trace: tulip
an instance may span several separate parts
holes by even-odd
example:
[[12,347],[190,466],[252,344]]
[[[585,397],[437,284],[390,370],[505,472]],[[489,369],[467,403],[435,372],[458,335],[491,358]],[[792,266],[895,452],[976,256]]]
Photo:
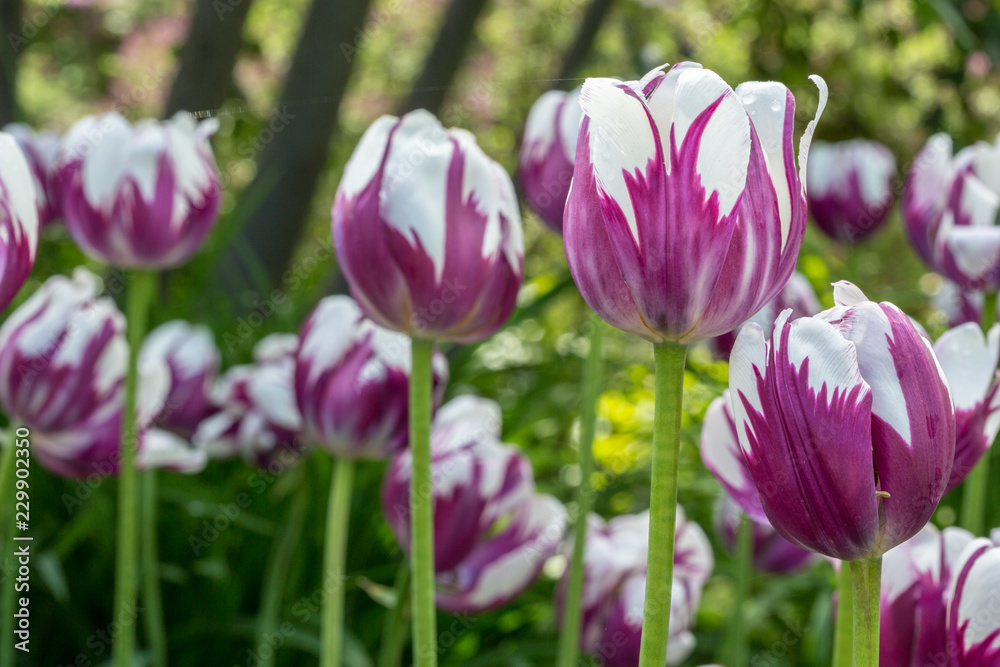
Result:
[[214,118],[198,124],[190,114],[181,112],[168,121],[143,120],[133,125],[116,113],[87,117],[79,121],[66,133],[57,158],[56,174],[66,226],[74,239],[89,255],[118,267],[147,270],[173,268],[187,261],[201,248],[208,233],[215,224],[221,199],[221,186],[208,139],[218,126]]
[[958,667],[994,667],[1000,663],[1000,613],[998,613],[997,592],[1000,588],[1000,531],[994,529],[992,539],[979,538],[974,540],[967,545],[958,557],[948,607],[947,632],[947,648],[951,657],[951,665]]
[[[649,512],[620,516],[605,522],[596,515],[590,515],[584,554],[583,627],[580,650],[600,658],[606,667],[633,667],[638,664],[643,623],[642,613],[645,597],[649,523]],[[695,640],[691,631],[700,601],[702,590],[714,567],[714,560],[708,539],[698,525],[686,520],[682,508],[678,507],[675,538],[677,545],[673,575],[670,617],[670,633],[665,665],[681,664],[695,648]],[[559,615],[564,613],[563,600],[567,582],[565,576],[557,592],[556,608]]]
[[32,173],[39,226],[44,226],[61,217],[58,187],[54,176],[56,160],[60,142],[59,135],[54,132],[37,132],[27,125],[19,123],[13,123],[4,127],[3,131],[13,136],[24,155]]
[[231,367],[219,379],[213,392],[212,401],[217,411],[200,423],[192,439],[196,446],[204,448],[211,458],[225,458],[238,455],[269,470],[279,471],[297,459],[301,450],[300,437],[302,417],[297,407],[294,387],[295,355],[299,342],[297,336],[288,334],[271,334],[257,343],[253,350],[254,364]]
[[955,415],[947,381],[930,345],[901,311],[891,303],[870,303],[856,286],[843,281],[834,285],[835,307],[816,316],[790,321],[787,309],[778,318],[768,344],[759,326],[747,325],[740,334],[730,360],[732,404],[740,444],[769,521],[789,542],[834,558],[851,561],[854,608],[855,665],[874,665],[878,651],[878,589],[882,553],[915,535],[930,518],[946,488],[955,454]]
[[[944,279],[940,290],[932,296],[931,303],[934,309],[940,312],[949,326],[956,327],[967,322],[981,323],[982,322],[985,298],[982,292],[973,290],[963,290],[951,281]],[[997,313],[991,313],[990,317],[995,320]]]
[[[411,348],[410,339],[405,335],[379,327],[363,316],[357,304],[350,297],[334,296],[322,300],[303,325],[295,361],[294,381],[297,406],[303,418],[303,431],[312,441],[331,452],[336,458],[327,518],[324,580],[339,581],[344,577],[351,492],[355,460],[387,458],[404,447],[408,438],[408,394]],[[322,643],[338,663],[343,641],[344,593],[339,589],[325,598],[322,614]],[[440,404],[447,380],[447,360],[438,351],[431,362],[435,377],[435,406]]]
[[568,92],[552,90],[545,93],[533,104],[527,118],[519,156],[518,177],[527,203],[551,230],[561,234],[563,223],[563,214],[573,174],[577,143],[577,138],[582,111],[579,104],[580,88]]
[[[561,541],[566,522],[566,509],[552,497],[536,494],[529,460],[513,447],[500,442],[500,409],[493,401],[463,395],[442,406],[434,420],[432,435],[432,502],[434,518],[434,560],[437,606],[451,612],[477,613],[506,604],[530,586]],[[410,487],[414,460],[408,449],[394,457],[384,479],[382,494],[383,513],[399,543],[408,551],[413,548],[410,533]]]
[[[309,440],[339,457],[354,459],[376,459],[387,458],[403,449],[408,441],[407,424],[410,353],[410,339],[406,336],[380,327],[364,317],[356,303],[348,297],[334,296],[321,300],[300,330],[300,345],[296,355],[295,382],[297,405],[303,419],[302,428]],[[440,404],[448,378],[447,359],[438,351],[433,360],[435,406]]]
[[200,422],[211,414],[210,395],[218,373],[220,362],[220,354],[211,331],[208,327],[196,325],[180,320],[175,320],[159,326],[148,335],[140,351],[140,363],[153,359],[162,359],[168,366],[171,378],[170,390],[165,402],[164,411],[159,420],[161,426],[172,429],[185,436],[193,434]]
[[969,322],[945,332],[934,345],[935,353],[951,388],[955,406],[956,435],[955,458],[946,490],[951,490],[964,479],[988,450],[1000,429],[1000,373],[996,370],[1000,359],[1000,324],[995,324],[985,337],[979,325]]
[[473,343],[488,337],[504,324],[513,310],[523,274],[524,246],[519,212],[512,182],[501,166],[485,155],[467,130],[444,129],[432,114],[420,109],[398,118],[384,115],[369,127],[347,164],[334,201],[332,230],[337,256],[352,293],[366,315],[380,325],[418,338]]
[[15,297],[25,282],[33,267],[37,251],[39,230],[38,213],[35,207],[32,175],[24,155],[11,135],[0,132],[0,309],[5,309]]
[[895,158],[887,147],[878,142],[862,139],[855,139],[834,144],[816,142],[812,147],[810,155],[808,190],[809,207],[816,222],[822,231],[835,240],[852,243],[865,239],[884,223],[894,201],[894,189],[897,173]]
[[[412,588],[414,651],[417,667],[436,666],[436,618],[434,612],[433,514],[427,503],[419,503],[416,490],[430,485],[430,438],[433,348],[436,341],[475,342],[487,338],[504,324],[512,313],[523,276],[524,246],[519,211],[512,182],[502,167],[483,153],[470,133],[457,129],[445,130],[431,113],[418,109],[399,118],[384,116],[370,126],[347,164],[335,198],[332,214],[332,234],[339,264],[362,311],[378,325],[407,334],[412,338],[408,441],[413,457]],[[341,660],[325,644],[321,651],[321,667],[332,667]]]
[[37,431],[55,433],[73,428],[86,421],[93,424],[102,423],[120,408],[129,347],[124,336],[125,320],[109,296],[100,296],[101,287],[100,278],[79,266],[70,278],[57,275],[49,279],[7,318],[0,330],[0,400],[9,416]]
[[[651,478],[651,549],[646,598],[658,602],[645,610],[641,667],[659,667],[666,652],[675,509],[681,396],[686,345],[732,331],[777,295],[792,273],[806,225],[805,164],[816,120],[808,125],[800,143],[801,173],[797,173],[793,153],[794,98],[784,85],[772,82],[744,83],[734,91],[716,74],[692,63],[681,63],[666,71],[659,67],[634,83],[589,78],[580,93],[584,116],[579,131],[573,183],[564,214],[564,239],[571,273],[586,303],[608,323],[655,343],[656,407]],[[826,104],[826,83],[814,76],[821,93],[816,117]]]
[[1000,160],[1000,140],[996,145],[980,142],[966,148],[953,155],[952,139],[943,133],[932,136],[916,158],[907,176],[902,196],[903,218],[912,243],[920,256],[931,268],[957,283],[961,289],[996,291],[1000,285],[1000,227],[995,222],[1000,205],[1000,185],[994,175]]
[[948,597],[953,586],[958,558],[965,547],[976,538],[962,528],[952,527],[939,531],[929,523],[917,535],[886,553],[884,559],[884,574],[881,592],[880,664],[895,667],[923,667],[928,664],[949,664],[945,657],[947,635],[946,628]]

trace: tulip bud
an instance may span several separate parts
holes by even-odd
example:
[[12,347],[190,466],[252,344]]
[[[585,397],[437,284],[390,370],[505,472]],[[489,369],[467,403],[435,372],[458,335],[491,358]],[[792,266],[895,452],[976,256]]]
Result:
[[24,155],[11,135],[0,132],[0,309],[5,309],[18,293],[29,275],[34,264],[37,250],[39,229],[38,214],[35,204],[31,171]]
[[895,158],[886,146],[878,142],[862,139],[834,143],[814,142],[810,153],[808,191],[809,208],[819,228],[833,239],[848,243],[855,243],[868,237],[886,220],[895,198],[894,188],[897,176]]
[[965,547],[976,538],[963,528],[951,527],[939,531],[930,523],[912,538],[887,552],[883,558],[881,591],[880,664],[904,667],[924,667],[928,665],[950,665],[946,653],[946,622],[947,598],[953,585],[958,558]]
[[519,158],[518,175],[526,202],[552,231],[561,234],[564,210],[573,174],[578,132],[582,111],[579,104],[580,88],[568,92],[551,90],[539,97],[529,112],[524,131]]
[[[814,315],[823,310],[811,284],[805,276],[796,271],[792,273],[788,281],[777,296],[746,321],[756,323],[761,327],[766,336],[770,336],[771,329],[778,314],[787,308],[792,310],[791,319]],[[728,360],[739,331],[739,328],[709,340],[712,351],[717,357]]]
[[232,367],[221,376],[213,392],[212,401],[218,411],[200,423],[193,437],[196,447],[204,448],[210,458],[225,458],[238,455],[262,467],[284,466],[296,460],[301,449],[300,436],[302,418],[296,404],[294,384],[295,354],[298,347],[298,337],[290,334],[272,334],[259,341],[255,347],[253,364]]
[[159,359],[167,364],[171,378],[170,390],[166,399],[163,413],[159,420],[161,426],[172,429],[185,436],[190,436],[201,421],[211,413],[210,395],[219,370],[220,356],[210,329],[204,326],[194,325],[181,320],[175,320],[157,327],[146,337],[140,352],[140,361]]
[[414,337],[471,343],[487,338],[504,324],[513,310],[523,274],[524,247],[519,210],[511,180],[502,167],[484,154],[471,134],[461,129],[445,130],[431,113],[419,109],[400,118],[384,116],[369,127],[344,169],[332,212],[332,232],[337,256],[352,293],[366,315],[380,325]]
[[[573,184],[567,203],[563,230],[570,271],[587,304],[608,323],[658,344],[667,341],[688,344],[730,332],[778,295],[791,274],[803,239],[806,224],[805,163],[816,121],[809,123],[800,143],[800,173],[796,172],[793,151],[794,97],[784,85],[772,82],[745,82],[734,91],[718,75],[693,63],[681,63],[666,71],[658,67],[640,81],[622,82],[610,79],[588,79],[580,93],[584,117],[579,132]],[[820,89],[817,119],[826,103],[827,89],[821,78],[812,77]]]
[[948,606],[947,633],[947,648],[952,660],[950,664],[959,667],[992,667],[1000,663],[1000,531],[994,530],[991,540],[979,538],[967,544],[959,556],[954,569],[953,585]]
[[88,270],[79,267],[74,270],[72,279],[58,275],[49,279],[30,297],[12,313],[0,329],[0,400],[9,416],[35,430],[53,433],[71,428],[82,422],[101,423],[116,411],[115,397],[122,392],[128,358],[128,346],[124,336],[125,320],[109,297],[100,296],[100,279]]
[[841,281],[834,286],[835,307],[816,316],[790,321],[787,309],[778,317],[768,344],[759,326],[749,324],[741,331],[729,363],[732,405],[739,442],[768,520],[785,538],[801,547],[842,560],[873,559],[917,533],[929,520],[946,488],[955,454],[955,416],[947,382],[928,341],[916,330],[904,313],[890,303],[873,304],[852,284]]
[[966,148],[953,155],[952,139],[942,133],[932,136],[916,158],[907,176],[902,196],[902,213],[912,244],[926,264],[967,290],[996,290],[1000,285],[1000,227],[995,223],[1000,209],[1000,185],[995,176],[1000,165],[1000,136],[996,145],[980,142]]
[[61,217],[58,189],[55,178],[55,165],[60,142],[59,135],[53,132],[35,132],[30,126],[19,123],[13,123],[4,127],[3,131],[13,136],[23,153],[32,174],[39,226],[44,226]]
[[1000,324],[994,325],[985,337],[978,324],[967,323],[945,332],[934,345],[934,350],[951,389],[955,407],[956,437],[955,458],[946,490],[952,490],[968,475],[991,446],[1000,428],[1000,373],[996,370],[1000,357]]
[[65,222],[72,237],[89,255],[118,267],[138,269],[165,269],[183,264],[199,250],[217,218],[221,196],[221,187],[208,138],[217,129],[217,121],[211,119],[198,124],[190,114],[180,112],[168,121],[143,120],[133,125],[116,113],[87,117],[77,122],[64,137],[57,160],[56,174]]
[[[567,515],[562,505],[550,496],[536,494],[529,460],[513,447],[500,442],[500,409],[493,401],[463,395],[442,406],[434,420],[431,433],[432,489],[423,490],[432,499],[434,512],[434,549],[438,607],[453,612],[479,612],[504,605],[529,587],[562,540]],[[383,514],[400,544],[409,550],[411,455],[406,449],[394,458],[385,476],[382,493]]]
[[[387,458],[404,448],[408,440],[408,410],[410,363],[410,339],[405,335],[382,328],[364,317],[356,303],[348,297],[332,296],[321,300],[300,330],[300,345],[296,358],[295,383],[297,404],[303,418],[303,429],[310,441],[329,450],[337,457],[372,459]],[[447,359],[439,352],[435,352],[433,363],[435,405],[439,405],[447,383]]]
[[[595,514],[588,517],[588,529],[584,550],[584,576],[581,602],[582,610],[581,651],[601,658],[606,667],[634,667],[638,662],[645,596],[646,562],[648,550],[649,512],[619,516],[606,522]],[[704,585],[713,572],[714,560],[710,543],[700,527],[686,519],[683,509],[679,505],[675,533],[674,565],[666,665],[679,665],[695,648],[695,639],[691,632]],[[568,579],[568,569],[557,590],[556,615],[561,618]],[[567,555],[572,549],[570,540],[566,546]]]

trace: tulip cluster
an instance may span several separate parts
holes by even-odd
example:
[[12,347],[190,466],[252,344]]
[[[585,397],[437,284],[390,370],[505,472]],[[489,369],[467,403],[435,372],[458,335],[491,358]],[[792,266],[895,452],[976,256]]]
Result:
[[886,553],[883,564],[885,572],[881,594],[881,614],[882,618],[880,664],[904,667],[921,667],[926,664],[945,665],[956,667],[987,667],[1000,661],[1000,616],[996,604],[996,593],[1000,580],[1000,532],[995,532],[992,540],[978,538],[964,529],[953,527],[939,531],[929,524],[911,539]]
[[[583,623],[580,650],[600,658],[606,667],[634,667],[638,662],[645,596],[649,526],[649,512],[618,516],[606,522],[596,515],[590,515],[584,554],[584,583],[582,603]],[[670,632],[666,665],[679,665],[690,655],[696,644],[692,631],[703,589],[715,566],[710,543],[700,527],[686,519],[682,508],[678,506],[670,615]],[[557,598],[557,611],[562,614],[566,581],[564,577]]]
[[[499,406],[491,400],[462,395],[443,405],[434,419],[431,440],[433,486],[429,491],[434,517],[434,545],[437,606],[452,612],[478,612],[501,606],[520,594],[536,579],[547,559],[555,553],[562,539],[566,521],[565,508],[551,496],[536,494],[530,461],[514,447],[500,442],[501,418]],[[407,450],[394,457],[385,475],[382,493],[382,512],[404,550],[410,548],[410,487],[412,472],[412,454]]]

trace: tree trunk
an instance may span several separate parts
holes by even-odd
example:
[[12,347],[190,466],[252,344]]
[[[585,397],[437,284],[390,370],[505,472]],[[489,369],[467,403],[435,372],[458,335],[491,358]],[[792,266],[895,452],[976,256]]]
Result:
[[196,111],[217,109],[223,104],[232,89],[232,72],[242,44],[243,28],[252,0],[198,0],[194,9],[187,40],[180,53],[180,62],[165,109],[165,116],[169,117],[180,110]]
[[338,111],[350,76],[357,47],[356,39],[363,29],[371,0],[313,0],[284,87],[278,109],[258,136],[262,149],[255,178],[242,195],[240,205],[248,209],[244,226],[226,250],[218,268],[222,285],[231,295],[252,287],[261,287],[265,278],[269,287],[278,287],[308,216],[319,177],[327,161],[328,147],[335,130]]
[[21,0],[0,0],[0,127],[17,119],[18,112],[16,100],[16,60],[19,53],[27,44],[27,38],[23,35],[21,26],[22,6]]
[[465,58],[468,46],[474,34],[476,22],[487,4],[487,0],[451,0],[432,50],[426,59],[423,68],[402,108],[401,113],[423,108],[437,115],[442,107],[447,92]]

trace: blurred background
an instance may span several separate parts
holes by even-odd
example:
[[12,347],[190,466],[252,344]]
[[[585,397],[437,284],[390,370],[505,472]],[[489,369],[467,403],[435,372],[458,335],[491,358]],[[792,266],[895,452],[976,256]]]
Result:
[[[859,137],[875,138],[893,149],[902,174],[930,134],[945,130],[959,148],[1000,131],[1000,11],[988,1],[648,0],[77,0],[60,3],[0,0],[0,125],[16,120],[62,132],[83,115],[114,109],[131,119],[168,116],[182,108],[221,121],[213,143],[226,191],[221,222],[193,263],[167,275],[151,325],[180,317],[212,326],[226,364],[247,362],[254,343],[271,332],[293,332],[322,295],[346,291],[330,244],[330,207],[343,166],[365,128],[377,117],[422,107],[475,133],[485,151],[513,172],[525,117],[533,101],[548,88],[574,88],[587,76],[635,78],[661,63],[695,59],[733,84],[758,78],[783,81],[797,97],[797,135],[816,111],[817,92],[806,76],[820,73],[830,85],[830,101],[815,137],[830,141]],[[261,589],[268,568],[281,567],[285,575],[281,619],[292,626],[276,646],[278,666],[317,664],[322,531],[330,473],[329,456],[309,456],[274,475],[238,461],[212,463],[197,477],[162,472],[159,536],[171,666],[256,665],[252,651]],[[499,401],[504,410],[504,437],[531,457],[540,489],[570,503],[580,471],[574,466],[580,373],[587,349],[585,308],[567,271],[561,241],[525,208],[526,278],[516,314],[504,330],[483,344],[448,350],[453,377],[447,396],[474,392]],[[36,465],[33,470],[32,653],[19,664],[83,667],[105,663],[110,653],[115,480],[60,480]],[[606,517],[646,509],[653,406],[652,347],[633,336],[609,331],[597,435],[596,510]],[[873,299],[894,301],[936,336],[947,326],[930,301],[943,285],[910,250],[896,210],[884,228],[863,245],[841,246],[809,228],[798,266],[829,306],[831,281],[850,278]],[[718,560],[698,615],[691,666],[713,661],[732,615],[736,569],[711,526],[719,485],[702,464],[696,447],[704,410],[728,383],[727,364],[696,347],[686,372],[680,502],[712,538]],[[833,569],[822,563],[792,576],[757,575],[750,610],[751,665],[829,665]],[[349,635],[346,665],[373,665],[402,555],[378,511],[382,463],[362,464],[352,507],[347,613]],[[554,557],[540,581],[512,605],[481,616],[440,618],[442,665],[552,665],[555,653],[554,585],[565,564]],[[21,300],[52,274],[92,264],[57,226],[44,232],[35,270]],[[957,498],[947,497],[934,518],[939,527],[955,523]],[[988,526],[1000,524],[1000,489],[993,488]],[[315,501],[294,510],[290,493],[305,486]],[[240,493],[250,501],[233,511]]]

